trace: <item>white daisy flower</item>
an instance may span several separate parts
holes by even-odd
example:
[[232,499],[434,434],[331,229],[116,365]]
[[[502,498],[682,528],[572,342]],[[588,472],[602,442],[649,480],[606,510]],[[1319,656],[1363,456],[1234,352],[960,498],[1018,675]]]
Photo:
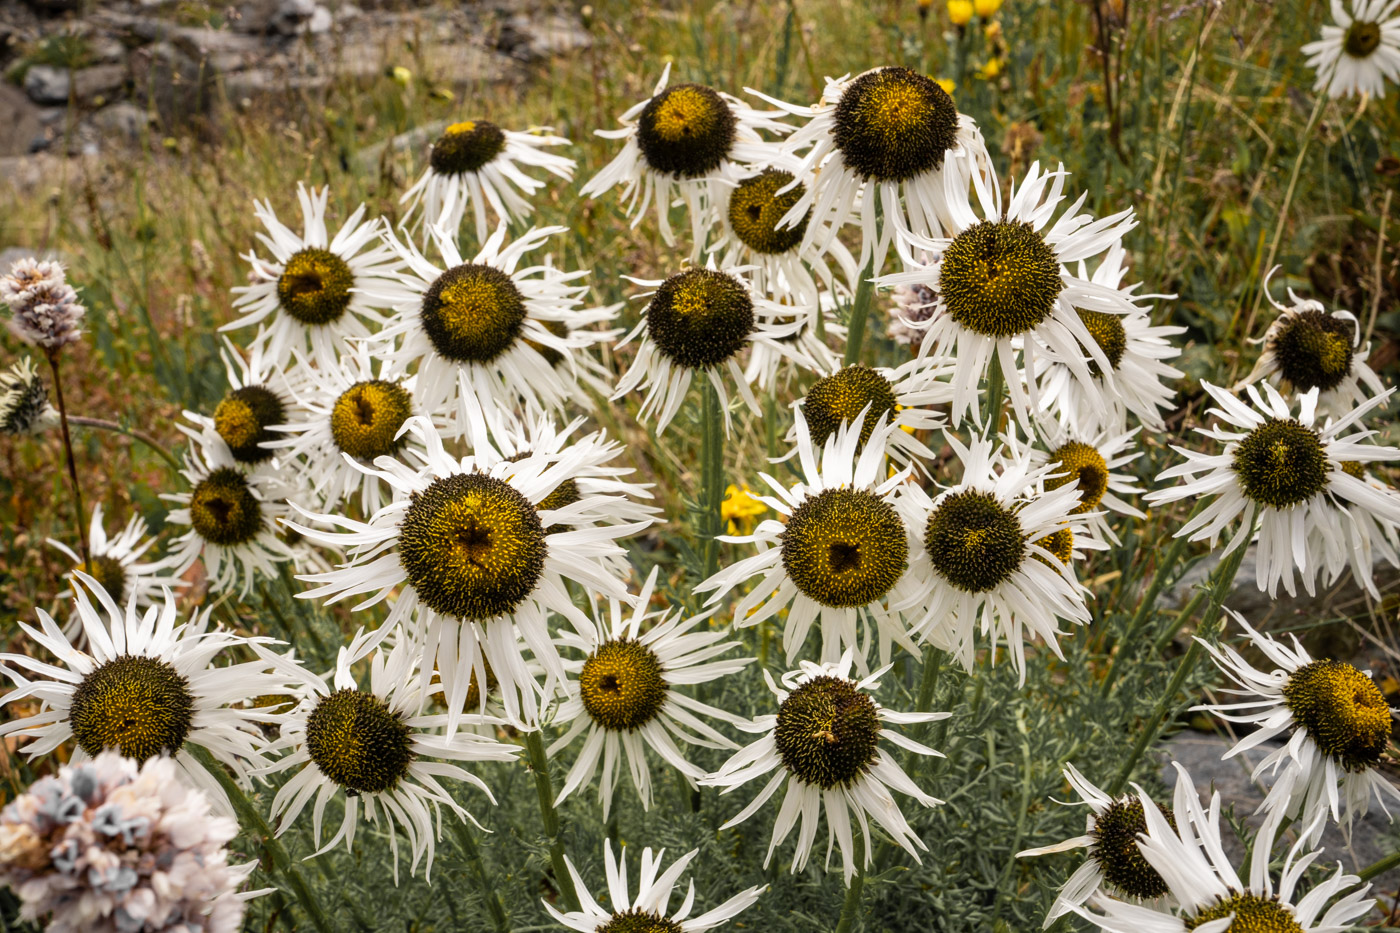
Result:
[[[466,783],[483,792],[493,805],[495,800],[487,784],[458,763],[513,760],[519,749],[464,729],[448,736],[439,733],[448,716],[421,712],[429,699],[441,691],[440,683],[427,684],[419,669],[420,654],[406,641],[374,652],[380,637],[361,632],[339,652],[335,671],[326,677],[317,676],[294,661],[260,648],[259,653],[289,684],[299,704],[289,713],[277,716],[281,735],[267,749],[290,753],[263,771],[270,774],[297,770],[279,789],[270,806],[273,818],[281,817],[276,834],[285,834],[308,804],[313,804],[313,835],[321,855],[343,840],[351,851],[362,803],[366,820],[377,822],[383,814],[398,882],[398,837],[401,829],[411,851],[410,875],[423,860],[427,879],[430,875],[443,807],[462,821],[475,820],[440,783],[441,778]],[[321,846],[322,815],[329,801],[344,790],[344,814],[335,836]],[[361,690],[350,668],[371,653],[368,690]]]
[[1362,385],[1373,395],[1385,392],[1384,384],[1366,361],[1370,348],[1360,349],[1361,327],[1353,314],[1343,310],[1328,313],[1320,302],[1300,298],[1289,289],[1290,307],[1270,300],[1281,312],[1260,341],[1264,348],[1251,372],[1234,390],[1239,391],[1247,384],[1266,379],[1287,395],[1301,395],[1314,388],[1318,389],[1317,409],[1320,414],[1341,417],[1367,398]]
[[375,473],[356,467],[384,456],[413,460],[413,451],[422,451],[415,435],[401,430],[410,417],[423,414],[414,397],[414,376],[399,380],[382,378],[383,363],[377,367],[366,346],[362,343],[344,352],[339,366],[328,369],[309,367],[301,369],[299,382],[286,389],[292,401],[282,422],[271,426],[276,438],[264,446],[296,464],[306,488],[327,510],[346,500],[358,500],[362,514],[371,515],[384,504],[385,486]]
[[1054,469],[1047,465],[1034,469],[1022,459],[1001,457],[990,439],[974,437],[968,447],[949,431],[944,437],[963,465],[961,481],[932,498],[918,484],[905,484],[897,503],[904,521],[914,532],[909,575],[918,585],[898,607],[914,618],[911,631],[957,657],[967,670],[973,669],[976,628],[993,641],[1004,640],[1008,654],[1022,681],[1025,677],[1024,639],[1041,637],[1058,657],[1063,657],[1057,641],[1060,619],[1073,624],[1088,624],[1091,615],[1084,601],[1089,592],[1076,579],[1069,542],[1088,536],[1083,515],[1074,513],[1080,501],[1077,479],[1037,494]]
[[[1208,810],[1203,809],[1188,773],[1174,762],[1178,775],[1173,807],[1176,827],[1143,795],[1142,805],[1148,828],[1138,843],[1144,859],[1167,883],[1169,897],[1177,906],[1168,911],[1099,894],[1090,901],[1102,914],[1076,908],[1076,912],[1109,933],[1223,933],[1246,930],[1274,933],[1342,933],[1371,909],[1375,900],[1364,897],[1370,888],[1341,869],[1295,900],[1299,883],[1321,850],[1301,854],[1302,840],[1289,851],[1277,882],[1269,869],[1275,841],[1271,826],[1263,828],[1254,841],[1247,879],[1241,879],[1224,851],[1220,830],[1221,803],[1218,791],[1212,794]],[[1355,884],[1357,889],[1337,898]]]
[[[939,379],[953,368],[926,358],[918,358],[892,369],[858,364],[827,370],[795,405],[802,411],[814,446],[821,446],[840,426],[852,424],[862,411],[866,413],[858,449],[865,446],[881,418],[887,419],[892,429],[883,435],[886,443],[885,453],[901,466],[918,465],[923,471],[936,454],[915,436],[915,432],[942,429],[946,420],[931,408],[951,401],[954,391],[949,383]],[[798,443],[799,428],[796,423],[784,439],[791,444]]]
[[580,195],[595,199],[621,184],[624,209],[635,228],[653,203],[659,232],[667,246],[676,245],[668,214],[674,201],[684,202],[690,215],[694,259],[698,259],[714,207],[722,201],[724,191],[748,173],[741,166],[766,162],[772,153],[758,131],[785,133],[791,128],[771,118],[775,114],[754,110],[736,98],[700,84],[669,85],[670,66],[668,62],[650,98],[631,107],[618,118],[622,129],[594,131],[599,137],[625,140],[620,153],[581,188]]
[[[29,759],[46,754],[71,739],[75,740],[74,763],[112,749],[141,763],[159,754],[172,755],[181,772],[225,814],[233,814],[226,795],[217,780],[185,749],[186,742],[203,747],[232,771],[239,783],[248,787],[254,769],[267,763],[259,749],[262,734],[255,723],[272,721],[268,712],[229,706],[248,697],[283,692],[283,681],[261,660],[213,666],[213,661],[233,646],[256,646],[267,639],[248,639],[223,630],[208,630],[208,613],[181,620],[169,589],[162,603],[138,611],[133,593],[122,610],[98,581],[80,572],[74,607],[89,649],[79,651],[47,613],[38,609],[39,629],[16,623],[35,646],[44,648],[60,662],[57,666],[20,654],[0,654],[0,670],[17,688],[0,699],[0,705],[22,700],[39,700],[41,711],[0,724],[0,735],[34,739],[21,749]],[[43,676],[32,681],[22,670]]]
[[1285,743],[1269,752],[1253,770],[1252,780],[1268,773],[1274,779],[1259,810],[1268,814],[1267,822],[1277,826],[1285,817],[1306,831],[1304,842],[1317,844],[1329,815],[1349,835],[1354,818],[1365,815],[1373,795],[1384,810],[1387,796],[1400,802],[1400,791],[1381,772],[1378,764],[1389,743],[1394,713],[1369,674],[1345,662],[1312,658],[1294,636],[1291,647],[1251,627],[1238,613],[1231,612],[1255,649],[1262,653],[1272,670],[1260,671],[1229,645],[1214,646],[1199,638],[1195,639],[1210,652],[1218,668],[1239,688],[1223,690],[1240,701],[1195,707],[1255,728],[1222,756],[1227,759],[1277,738]]
[[584,660],[565,661],[565,668],[574,676],[567,685],[571,697],[560,705],[552,723],[568,728],[548,749],[551,758],[582,736],[586,738],[555,801],[556,805],[593,778],[602,762],[599,794],[605,821],[609,814],[621,760],[625,764],[644,810],[649,810],[652,800],[652,777],[646,754],[647,747],[680,772],[693,787],[707,772],[687,760],[675,741],[711,748],[734,749],[737,745],[700,719],[698,714],[740,726],[745,720],[697,700],[674,688],[709,682],[742,670],[753,658],[715,659],[739,644],[725,639],[729,633],[708,628],[697,632],[691,630],[709,620],[710,612],[689,617],[650,609],[658,568],[654,566],[629,614],[616,599],[608,602],[607,616],[583,632],[560,634],[559,644],[585,654]]
[[576,164],[573,159],[545,151],[547,147],[570,146],[568,139],[552,134],[549,128],[532,128],[524,132],[506,130],[489,121],[479,120],[450,123],[431,147],[427,169],[399,201],[407,206],[402,225],[415,221],[424,228],[425,236],[434,225],[456,235],[469,206],[474,214],[476,242],[485,241],[488,235],[487,206],[502,224],[530,216],[535,208],[529,198],[545,188],[547,183],[528,174],[521,167],[538,168],[565,181],[570,181]]
[[[229,338],[224,337],[221,353],[230,387],[210,418],[188,411],[184,415],[201,428],[212,428],[225,443],[232,458],[242,465],[264,464],[272,460],[274,452],[268,443],[280,438],[274,426],[285,422],[291,402],[286,373],[267,356],[262,346],[253,344],[246,359]],[[298,361],[292,371],[299,374],[309,368],[299,349],[293,349],[292,356]]]
[[[1221,407],[1207,410],[1223,424],[1196,431],[1224,445],[1219,453],[1198,452],[1172,445],[1187,461],[1158,475],[1158,483],[1182,478],[1186,481],[1147,493],[1146,500],[1155,504],[1215,495],[1215,500],[1175,533],[1215,545],[1224,530],[1239,516],[1243,519],[1221,556],[1227,555],[1248,542],[1258,518],[1258,587],[1274,596],[1280,580],[1290,595],[1295,594],[1295,571],[1309,594],[1314,592],[1319,569],[1333,564],[1350,547],[1347,520],[1353,510],[1367,512],[1377,524],[1400,527],[1400,495],[1368,484],[1343,467],[1346,462],[1361,464],[1400,459],[1400,450],[1365,442],[1375,432],[1359,428],[1363,417],[1389,397],[1390,392],[1372,398],[1339,420],[1316,425],[1317,388],[1300,397],[1298,415],[1272,385],[1246,387],[1252,406],[1222,388],[1203,382],[1203,387]],[[1358,582],[1373,589],[1369,565]]]
[[646,331],[636,356],[611,397],[614,401],[640,389],[646,392],[638,417],[643,420],[656,415],[656,434],[661,434],[677,414],[696,375],[711,382],[719,399],[727,434],[730,428],[729,400],[721,370],[727,370],[749,410],[757,415],[760,410],[737,356],[750,344],[765,343],[773,353],[791,353],[782,341],[797,336],[805,321],[792,319],[791,309],[755,295],[737,269],[716,271],[712,255],[706,268],[691,267],[664,280],[626,279],[640,286],[655,289],[639,296],[652,298],[636,327],[616,346],[622,347]]
[[[393,501],[363,522],[342,515],[303,513],[312,523],[345,531],[322,531],[293,522],[287,523],[313,543],[346,547],[349,560],[335,570],[298,577],[319,586],[296,595],[303,598],[326,598],[328,602],[368,594],[353,610],[358,611],[393,597],[384,626],[399,626],[436,660],[448,711],[448,734],[456,730],[473,677],[486,683],[488,662],[509,721],[526,729],[537,726],[541,699],[551,697],[566,674],[551,638],[546,615],[552,611],[584,632],[592,623],[570,600],[565,580],[606,596],[626,599],[626,589],[609,560],[623,554],[616,540],[643,529],[650,523],[570,525],[604,509],[593,495],[555,509],[540,509],[546,499],[573,476],[586,451],[486,463],[472,457],[457,459],[445,452],[441,436],[426,418],[416,416],[407,423],[425,448],[425,465],[416,469],[385,456],[376,461],[374,472],[392,489]],[[547,675],[543,686],[536,681],[518,648],[517,631]]]
[[1146,515],[1123,498],[1141,496],[1144,492],[1135,476],[1120,469],[1142,456],[1143,451],[1132,449],[1141,427],[1119,433],[1098,432],[1089,433],[1064,427],[1052,421],[1043,420],[1038,424],[1041,447],[1022,448],[1012,437],[1004,437],[1009,450],[1026,457],[1029,469],[1038,470],[1049,465],[1050,469],[1042,484],[1044,489],[1053,490],[1077,480],[1079,502],[1071,514],[1082,515],[1092,537],[1106,544],[1117,546],[1122,542],[1107,521],[1107,512],[1144,520]]
[[1400,0],[1351,0],[1349,13],[1341,0],[1332,0],[1331,9],[1334,25],[1323,25],[1321,39],[1302,46],[1301,53],[1308,56],[1306,64],[1318,73],[1313,89],[1335,99],[1354,95],[1385,96],[1386,81],[1400,82],[1400,14]]
[[[1111,245],[1089,278],[1086,263],[1080,260],[1078,278],[1117,292],[1122,300],[1112,308],[1076,307],[1077,315],[1110,365],[1103,369],[1097,360],[1088,363],[1094,386],[1087,390],[1070,367],[1054,358],[1038,358],[1037,387],[1042,408],[1055,414],[1061,424],[1089,433],[1100,431],[1118,433],[1125,428],[1127,415],[1131,413],[1151,431],[1162,431],[1165,427],[1161,411],[1174,408],[1175,390],[1165,385],[1183,377],[1183,373],[1164,361],[1178,357],[1182,351],[1169,340],[1187,331],[1185,327],[1152,324],[1149,308],[1142,304],[1152,299],[1175,299],[1175,295],[1136,293],[1141,283],[1123,286],[1125,251],[1121,244]],[[1111,372],[1111,383],[1103,374]]]
[[[1064,365],[1089,398],[1103,398],[1113,392],[1112,362],[1086,326],[1083,310],[1123,316],[1134,307],[1118,290],[1071,273],[1067,265],[1106,252],[1137,224],[1131,208],[1097,221],[1079,211],[1085,194],[1050,224],[1063,199],[1065,171],[1041,172],[1037,161],[1003,212],[999,188],[979,192],[986,219],[977,220],[971,211],[942,238],[928,240],[903,231],[900,244],[907,270],[878,278],[880,286],[924,285],[936,292],[936,304],[919,353],[955,361],[952,424],[958,425],[964,412],[977,406],[980,380],[992,362],[999,362],[1017,418],[1029,434],[1032,429],[1030,414],[1039,405],[1037,380],[1014,378],[1024,356],[1026,376],[1038,375],[1037,350]],[[927,265],[916,258],[925,253],[933,258]]]
[[524,257],[567,227],[535,228],[507,245],[504,224],[491,235],[474,258],[465,261],[452,238],[436,227],[433,236],[447,269],[439,269],[411,243],[401,243],[389,232],[387,236],[408,267],[399,284],[377,294],[396,309],[371,346],[373,355],[387,364],[380,378],[398,378],[411,371],[416,371],[415,395],[422,409],[446,420],[450,437],[460,437],[466,429],[466,397],[558,411],[581,396],[579,356],[587,356],[587,349],[612,339],[619,332],[590,329],[613,319],[621,306],[580,309],[587,286],[575,283],[587,275],[587,271],[563,272],[548,263],[522,268]]
[[[797,167],[781,160],[720,190],[720,200],[713,206],[720,232],[719,237],[706,251],[720,255],[720,268],[749,268],[754,291],[780,302],[812,310],[820,306],[824,295],[830,301],[850,301],[859,273],[854,259],[844,244],[820,231],[815,240],[806,239],[807,228],[813,221],[810,209],[796,225],[780,226],[780,222],[804,194],[810,175],[801,180],[791,171]],[[842,278],[834,277],[829,259],[835,263]],[[819,247],[816,241],[825,241],[827,245]]]
[[[907,624],[916,613],[899,611],[894,605],[911,606],[919,585],[906,573],[911,532],[895,505],[895,493],[910,473],[908,468],[885,479],[885,453],[893,427],[885,415],[878,418],[863,452],[859,449],[869,411],[858,414],[851,424],[840,423],[819,445],[800,408],[795,411],[801,482],[788,486],[766,473],[759,475],[777,495],[753,497],[787,519],[762,521],[749,536],[720,536],[720,541],[757,545],[758,553],[723,569],[695,588],[697,592],[711,592],[706,605],[716,605],[726,594],[756,577],[760,578],[734,607],[734,624],[740,628],[757,625],[787,608],[782,645],[790,664],[803,647],[814,624],[819,625],[822,660],[835,663],[845,652],[854,651],[859,669],[865,673],[873,634],[882,664],[888,663],[893,642],[916,652]],[[868,621],[864,639],[859,638],[858,622],[863,615]]]
[[764,733],[760,739],[738,752],[702,783],[723,788],[722,794],[776,771],[753,801],[720,829],[741,823],[759,810],[785,782],[787,786],[764,865],[801,819],[792,872],[805,868],[823,809],[828,823],[828,865],[834,840],[840,849],[847,886],[857,870],[851,821],[853,811],[863,835],[863,865],[871,863],[871,818],[894,842],[920,862],[918,851],[927,847],[908,824],[890,791],[897,791],[928,807],[942,802],[920,791],[882,744],[883,740],[920,755],[942,756],[938,752],[884,727],[929,722],[949,717],[949,713],[894,712],[879,705],[871,698],[888,666],[857,682],[849,678],[854,656],[849,649],[837,663],[801,662],[801,669],[783,674],[781,688],[765,670],[764,678],[780,703],[777,713],[757,717],[747,730]]
[[668,904],[678,879],[699,852],[694,849],[661,872],[664,849],[654,855],[650,847],[643,850],[636,899],[630,895],[624,847],[615,861],[610,840],[604,839],[608,891],[606,899],[613,910],[604,910],[591,896],[587,886],[567,856],[564,860],[581,903],[578,911],[561,912],[548,901],[543,901],[545,908],[560,924],[579,933],[700,933],[723,925],[756,902],[766,885],[746,889],[709,911],[691,918],[696,891],[692,879],[683,902],[673,914]]
[[[1047,930],[1058,917],[1072,912],[1105,887],[1121,897],[1160,904],[1168,889],[1166,881],[1144,858],[1138,847],[1139,836],[1147,830],[1143,806],[1148,797],[1141,791],[1112,798],[1087,779],[1071,764],[1066,764],[1063,774],[1080,799],[1070,805],[1084,804],[1087,808],[1085,833],[1056,844],[1017,852],[1015,857],[1022,858],[1086,849],[1089,856],[1061,887],[1043,925]],[[1175,820],[1171,812],[1156,804],[1163,818],[1174,828]]]
[[857,266],[862,269],[873,259],[877,274],[897,229],[934,239],[974,223],[968,192],[973,185],[981,192],[996,181],[983,138],[972,118],[959,113],[951,97],[932,79],[904,67],[881,67],[852,77],[827,78],[822,98],[810,107],[787,104],[750,89],[745,90],[808,122],[782,143],[783,152],[801,158],[797,176],[814,178],[781,220],[782,226],[796,228],[810,212],[827,223],[808,224],[803,240],[823,249],[858,209],[863,243]]
[[384,306],[371,295],[392,284],[399,262],[394,252],[380,240],[381,221],[365,219],[365,205],[356,209],[332,238],[325,221],[330,188],[308,190],[299,183],[298,196],[303,216],[303,232],[299,235],[278,220],[269,202],[255,203],[255,213],[268,232],[257,236],[272,256],[265,260],[252,251],[244,257],[252,266],[251,285],[232,289],[239,296],[233,305],[243,316],[221,328],[222,332],[260,324],[252,349],[265,354],[278,369],[287,366],[293,349],[304,350],[317,366],[334,367],[349,338],[365,338],[381,320],[378,310]]
[[188,526],[189,530],[170,541],[165,562],[175,576],[181,576],[202,557],[211,589],[218,590],[237,586],[240,596],[246,596],[258,576],[276,577],[278,562],[296,559],[300,550],[286,543],[280,521],[289,513],[286,497],[297,494],[282,471],[270,462],[248,468],[239,463],[212,425],[206,424],[202,432],[179,426],[193,441],[185,454],[182,474],[191,487],[189,492],[162,493],[160,497],[178,506],[170,511],[166,521],[173,526]]
[[[109,538],[104,525],[103,507],[99,501],[93,508],[88,535],[88,547],[92,562],[84,562],[79,554],[58,540],[48,538],[47,543],[60,551],[74,563],[73,578],[80,571],[88,575],[98,583],[117,605],[125,605],[130,598],[137,608],[143,609],[155,603],[165,589],[187,585],[176,576],[161,572],[166,568],[163,561],[142,561],[143,557],[156,542],[155,537],[148,537],[149,527],[139,514],[133,514],[121,531],[115,537]],[[68,625],[70,637],[76,637],[78,631],[74,617]],[[60,599],[74,598],[75,592],[70,588],[58,594]]]

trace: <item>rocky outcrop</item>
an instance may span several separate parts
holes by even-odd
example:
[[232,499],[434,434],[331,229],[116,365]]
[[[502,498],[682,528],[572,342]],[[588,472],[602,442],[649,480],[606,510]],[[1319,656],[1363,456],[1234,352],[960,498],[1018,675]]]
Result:
[[421,3],[414,0],[363,0],[360,5],[332,0],[241,0],[227,7],[218,23],[191,25],[179,4],[165,0],[73,3],[68,0],[0,0],[0,62],[9,81],[0,94],[0,117],[17,132],[0,135],[0,158],[46,150],[68,152],[139,139],[150,127],[164,134],[217,136],[228,108],[251,108],[283,96],[316,94],[335,81],[376,79],[403,62],[404,40],[410,36],[420,53],[415,61],[433,73],[419,76],[445,86],[523,79],[534,62],[588,48],[592,38],[572,10],[535,3]]

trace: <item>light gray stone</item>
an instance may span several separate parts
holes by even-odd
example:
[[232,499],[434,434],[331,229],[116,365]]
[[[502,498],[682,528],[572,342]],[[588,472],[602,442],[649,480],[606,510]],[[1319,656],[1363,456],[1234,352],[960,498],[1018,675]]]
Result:
[[28,151],[28,144],[41,130],[40,109],[19,89],[7,83],[0,82],[0,126],[6,127],[6,131],[0,134],[0,157],[20,155]]
[[120,101],[103,108],[91,116],[90,121],[104,140],[119,140],[127,142],[136,142],[141,139],[149,124],[149,115],[145,108],[129,101]]
[[[1167,741],[1162,750],[1164,760],[1161,777],[1168,788],[1174,788],[1178,776],[1169,763],[1174,760],[1186,767],[1203,801],[1208,801],[1212,786],[1220,793],[1223,807],[1233,804],[1236,817],[1245,818],[1253,831],[1259,828],[1263,817],[1254,813],[1274,781],[1271,775],[1263,774],[1257,784],[1249,777],[1254,767],[1278,746],[1270,742],[1227,760],[1220,758],[1234,744],[1224,737],[1194,732],[1181,732]],[[1334,866],[1339,861],[1350,871],[1360,870],[1400,848],[1400,826],[1391,822],[1373,799],[1368,814],[1354,823],[1349,842],[1335,825],[1329,825],[1322,835],[1323,854],[1317,864]],[[1243,865],[1244,847],[1224,826],[1224,846],[1237,868]],[[1400,868],[1375,878],[1377,888],[1393,890],[1400,882]],[[1169,795],[1159,803],[1170,805]]]
[[34,65],[28,69],[23,84],[24,90],[31,100],[42,105],[59,105],[68,103],[71,85],[70,69],[47,65]]
[[300,34],[309,25],[315,14],[317,6],[313,0],[282,0],[269,20],[269,29],[279,34],[289,36]]
[[73,72],[71,78],[73,96],[82,103],[91,104],[101,99],[110,101],[120,94],[126,84],[128,75],[125,65],[113,63],[88,67]]

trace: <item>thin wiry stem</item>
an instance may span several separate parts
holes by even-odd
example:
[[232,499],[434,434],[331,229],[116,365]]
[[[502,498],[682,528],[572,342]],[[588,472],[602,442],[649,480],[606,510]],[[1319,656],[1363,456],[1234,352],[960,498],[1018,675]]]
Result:
[[92,572],[92,561],[87,540],[86,513],[76,470],[75,459],[70,436],[69,422],[63,390],[57,349],[51,348],[45,352],[52,371],[56,398],[60,415],[61,431],[67,462],[67,467],[74,503],[76,522],[82,557],[87,571]]
[[110,420],[92,417],[75,415],[69,418],[70,423],[77,426],[93,428],[113,432],[140,442],[157,454],[177,473],[181,470],[181,465],[177,458],[161,443],[145,433],[137,431]]

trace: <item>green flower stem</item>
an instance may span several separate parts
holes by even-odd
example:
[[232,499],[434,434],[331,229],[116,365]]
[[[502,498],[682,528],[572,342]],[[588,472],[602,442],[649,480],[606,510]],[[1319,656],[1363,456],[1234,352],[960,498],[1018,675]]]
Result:
[[848,327],[847,342],[844,355],[843,364],[849,366],[859,362],[869,313],[872,302],[874,286],[873,279],[875,275],[873,255],[862,272],[853,301]]
[[331,922],[295,864],[261,813],[229,774],[222,763],[218,762],[208,750],[200,746],[188,744],[184,747],[218,782],[227,795],[239,819],[243,832],[263,848],[274,869],[281,875],[318,933],[335,933],[336,928]]
[[140,442],[158,455],[178,474],[181,469],[181,465],[176,457],[162,444],[145,433],[134,430],[110,420],[83,416],[71,416],[68,420],[73,425],[103,430],[118,434]]
[[847,889],[846,896],[835,933],[849,933],[852,929],[859,910],[865,872],[863,857],[863,851],[860,846],[856,846],[857,856],[857,872]]
[[549,771],[549,764],[541,729],[525,734],[530,768],[534,775],[544,830],[550,842],[550,857],[555,875],[555,880],[567,910],[574,911],[579,910],[579,900],[565,862],[563,841],[560,837],[560,820],[554,805],[554,794]]
[[[1171,680],[1141,730],[1131,752],[1113,781],[1106,790],[1108,796],[1115,798],[1120,794],[1145,751],[1157,738],[1180,689],[1195,667],[1203,650],[1199,641],[1193,639]],[[1209,604],[1198,628],[1203,633],[1208,632],[1219,618],[1225,597],[1236,575],[1246,549],[1242,545],[1221,563],[1213,576],[1213,584],[1209,598]],[[1174,637],[1189,617],[1184,611],[1178,618],[1178,623],[1169,629]]]
[[705,376],[702,381],[701,442],[701,465],[700,518],[697,532],[701,542],[702,564],[705,580],[714,575],[718,570],[719,547],[717,536],[723,533],[722,504],[725,490],[723,473],[724,439],[723,414],[716,389]]
[[1400,850],[1396,850],[1389,855],[1384,857],[1358,872],[1358,877],[1362,883],[1366,882],[1390,870],[1400,866]]
[[57,348],[50,348],[45,352],[52,371],[56,399],[60,415],[61,431],[76,516],[76,524],[81,553],[85,566],[89,571],[93,570],[87,537],[86,513],[83,502],[70,435],[69,421],[62,386],[58,352]]
[[509,921],[498,892],[491,884],[477,843],[465,821],[458,819],[449,819],[457,839],[474,874],[492,919],[492,923],[497,933],[508,933]]

